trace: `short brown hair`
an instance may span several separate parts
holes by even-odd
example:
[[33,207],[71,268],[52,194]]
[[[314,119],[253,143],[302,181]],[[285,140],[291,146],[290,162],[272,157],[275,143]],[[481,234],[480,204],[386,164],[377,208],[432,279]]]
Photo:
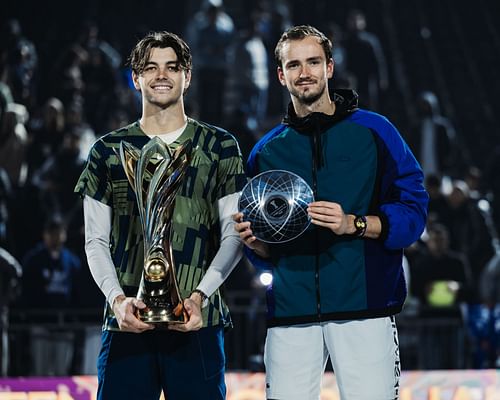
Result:
[[281,68],[282,66],[281,52],[285,42],[293,40],[301,40],[309,36],[313,36],[318,38],[319,43],[322,47],[324,51],[327,62],[332,58],[332,43],[330,39],[324,34],[317,29],[309,25],[301,25],[299,26],[294,26],[290,28],[283,33],[276,46],[275,51],[275,57],[277,65]]
[[185,70],[192,70],[192,57],[190,49],[186,42],[177,35],[166,31],[162,31],[160,32],[150,32],[136,44],[129,57],[128,62],[133,72],[137,74],[142,73],[146,64],[149,60],[150,55],[152,48],[172,48],[177,55],[179,67]]

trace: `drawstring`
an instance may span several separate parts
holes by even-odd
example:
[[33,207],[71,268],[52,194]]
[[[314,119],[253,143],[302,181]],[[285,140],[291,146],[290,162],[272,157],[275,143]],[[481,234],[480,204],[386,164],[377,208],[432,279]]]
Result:
[[315,198],[317,198],[317,174],[318,170],[322,168],[325,164],[324,160],[321,136],[321,133],[319,128],[319,124],[315,124],[315,130],[311,136],[312,140],[312,169],[313,193]]

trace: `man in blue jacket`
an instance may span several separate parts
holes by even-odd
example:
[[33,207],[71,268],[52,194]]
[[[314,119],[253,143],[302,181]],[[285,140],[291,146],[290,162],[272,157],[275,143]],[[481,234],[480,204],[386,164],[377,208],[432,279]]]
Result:
[[329,95],[327,81],[333,76],[332,44],[324,34],[310,26],[295,26],[286,31],[278,42],[275,52],[279,82],[290,91],[291,102],[284,120],[258,142],[248,160],[248,170],[251,177],[271,169],[284,169],[303,177],[313,189],[315,201],[307,208],[313,224],[301,236],[289,242],[270,245],[256,239],[249,222],[240,213],[235,216],[237,230],[249,249],[249,256],[258,264],[265,264],[273,270],[273,284],[268,293],[268,328],[265,350],[266,381],[267,399],[319,399],[322,373],[330,355],[342,400],[398,399],[400,367],[398,339],[394,315],[402,309],[406,294],[402,263],[403,249],[419,238],[425,226],[428,198],[423,186],[422,170],[396,128],[384,116],[357,108],[357,95],[353,91],[339,90]]

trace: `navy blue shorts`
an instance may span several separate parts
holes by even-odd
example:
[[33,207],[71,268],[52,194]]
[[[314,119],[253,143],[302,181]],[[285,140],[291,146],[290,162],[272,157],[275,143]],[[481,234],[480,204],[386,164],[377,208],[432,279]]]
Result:
[[104,331],[102,335],[102,345],[97,364],[98,370],[98,389],[97,400],[158,400],[162,389],[167,400],[225,400],[226,390],[224,378],[225,366],[223,327],[210,327],[187,333],[161,330],[150,331],[139,334],[133,333]]

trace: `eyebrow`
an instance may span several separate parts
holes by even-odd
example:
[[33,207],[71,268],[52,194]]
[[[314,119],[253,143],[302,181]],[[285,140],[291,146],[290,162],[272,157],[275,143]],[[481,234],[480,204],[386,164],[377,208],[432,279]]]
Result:
[[[178,61],[167,61],[165,64],[169,66],[180,66],[180,62]],[[153,65],[158,66],[159,64],[157,62],[153,61],[149,61],[145,63],[144,67],[146,67],[150,65]]]
[[[320,56],[316,56],[314,57],[310,57],[305,60],[306,62],[317,61],[321,61],[322,59],[322,57]],[[298,59],[294,59],[289,61],[284,65],[287,66],[290,64],[297,63],[300,61]]]

